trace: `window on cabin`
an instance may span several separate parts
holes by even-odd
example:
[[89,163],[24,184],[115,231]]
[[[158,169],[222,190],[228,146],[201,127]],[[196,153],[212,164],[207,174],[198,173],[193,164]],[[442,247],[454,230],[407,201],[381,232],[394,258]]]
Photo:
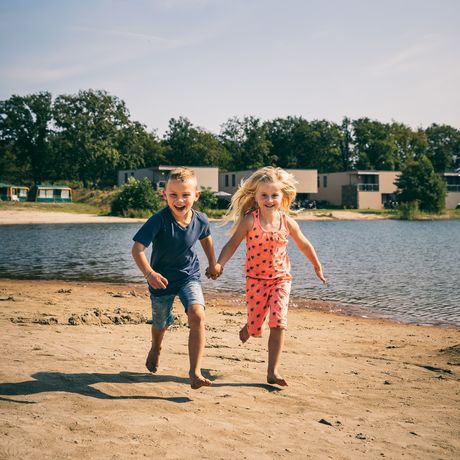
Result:
[[39,198],[53,198],[53,190],[51,189],[40,189],[38,194]]

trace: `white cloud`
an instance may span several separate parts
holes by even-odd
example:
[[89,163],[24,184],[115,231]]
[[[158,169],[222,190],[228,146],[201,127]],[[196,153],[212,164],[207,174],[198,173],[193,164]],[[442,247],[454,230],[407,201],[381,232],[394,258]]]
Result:
[[372,73],[377,76],[382,76],[382,74],[388,74],[410,65],[425,61],[425,58],[429,57],[439,46],[439,41],[438,37],[430,35],[423,38],[420,42],[402,49],[382,60],[371,68]]

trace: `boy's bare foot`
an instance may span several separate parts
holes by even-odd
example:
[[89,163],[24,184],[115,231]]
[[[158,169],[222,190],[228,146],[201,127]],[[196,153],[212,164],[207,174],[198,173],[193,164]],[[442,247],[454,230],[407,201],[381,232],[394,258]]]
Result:
[[239,332],[239,337],[241,341],[243,344],[248,340],[250,336],[247,327],[247,325],[244,325]]
[[204,377],[200,374],[198,375],[194,375],[190,374],[190,384],[192,389],[198,389],[202,387],[203,386],[209,386],[213,383],[210,380]]
[[267,383],[272,384],[276,384],[280,386],[288,386],[288,384],[286,380],[282,377],[280,375],[274,374],[272,375],[268,375],[267,378]]
[[145,364],[148,370],[153,373],[156,373],[158,369],[159,361],[159,357],[161,349],[160,347],[157,352],[156,348],[152,347],[149,352]]

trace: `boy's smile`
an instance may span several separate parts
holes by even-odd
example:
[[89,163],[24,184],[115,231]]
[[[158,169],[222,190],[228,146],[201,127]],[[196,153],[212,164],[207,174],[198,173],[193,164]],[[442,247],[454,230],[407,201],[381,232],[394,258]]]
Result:
[[196,183],[191,180],[186,181],[174,180],[169,180],[166,185],[163,195],[175,219],[180,223],[189,224],[191,217],[191,209],[193,205],[199,198],[200,194],[196,189]]

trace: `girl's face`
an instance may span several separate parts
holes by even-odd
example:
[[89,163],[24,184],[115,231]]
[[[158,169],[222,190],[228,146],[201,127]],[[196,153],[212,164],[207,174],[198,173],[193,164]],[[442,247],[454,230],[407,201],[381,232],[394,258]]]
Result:
[[281,207],[282,202],[283,198],[282,187],[280,183],[263,183],[259,184],[256,190],[255,199],[257,204],[260,209],[269,212],[273,212],[278,211]]

